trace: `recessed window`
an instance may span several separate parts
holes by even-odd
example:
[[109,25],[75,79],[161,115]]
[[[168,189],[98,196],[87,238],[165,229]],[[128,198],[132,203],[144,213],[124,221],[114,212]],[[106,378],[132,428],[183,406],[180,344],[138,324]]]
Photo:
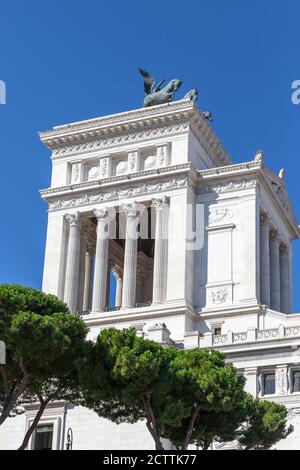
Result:
[[217,335],[215,336],[220,335],[221,335],[221,327],[218,327],[214,328],[214,335]]
[[299,371],[297,370],[292,372],[292,391],[295,392],[300,392],[300,369]]
[[265,373],[263,376],[263,389],[264,395],[268,395],[275,394],[275,373]]
[[34,446],[34,450],[52,450],[53,434],[53,425],[45,425],[41,426],[38,426],[36,430]]

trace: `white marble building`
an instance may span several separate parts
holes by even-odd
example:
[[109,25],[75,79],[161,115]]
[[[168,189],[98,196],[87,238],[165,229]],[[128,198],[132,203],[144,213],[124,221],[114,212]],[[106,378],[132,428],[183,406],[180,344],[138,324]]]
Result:
[[[292,312],[292,241],[300,237],[300,230],[285,188],[284,170],[277,176],[264,165],[262,152],[258,152],[252,161],[240,164],[233,163],[196,105],[186,100],[176,102],[56,127],[40,134],[41,140],[52,152],[52,178],[50,188],[41,191],[42,198],[48,203],[49,211],[43,283],[43,290],[64,299],[73,312],[81,311],[90,331],[90,337],[95,338],[101,329],[111,326],[118,328],[134,326],[140,335],[162,342],[188,348],[213,348],[224,351],[229,359],[247,378],[247,389],[252,393],[287,405],[295,432],[275,447],[279,449],[300,449],[300,315]],[[45,412],[37,434],[30,442],[29,449],[48,440],[48,446],[57,449],[65,448],[67,429],[71,427],[74,435],[74,449],[150,449],[154,446],[144,424],[118,426],[100,418],[92,411],[55,402]],[[0,428],[0,447],[16,449],[36,410],[28,409],[25,414],[9,420]],[[111,273],[116,277],[115,307],[109,306]],[[132,236],[138,223],[148,228],[141,239]],[[105,226],[109,227],[109,237],[102,237]]]

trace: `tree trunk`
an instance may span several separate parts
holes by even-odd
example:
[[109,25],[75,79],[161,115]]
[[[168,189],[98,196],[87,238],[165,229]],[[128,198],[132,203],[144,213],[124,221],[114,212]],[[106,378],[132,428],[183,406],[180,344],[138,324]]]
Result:
[[42,397],[39,397],[40,402],[40,406],[38,411],[31,425],[27,431],[25,435],[24,439],[21,445],[18,450],[25,450],[29,442],[30,438],[37,426],[41,417],[42,416],[45,409],[52,397],[49,397],[45,400],[42,399]]
[[0,427],[8,417],[14,406],[18,398],[22,395],[26,388],[27,384],[27,380],[24,379],[19,389],[15,387],[14,386],[6,397],[5,400],[3,407],[3,410],[0,417]]
[[182,445],[182,450],[187,450],[194,428],[194,426],[195,422],[200,410],[200,407],[196,406],[194,410],[191,418],[186,436],[184,441]]
[[[19,361],[19,366],[23,374],[23,378],[22,379],[19,388],[17,385],[18,382],[16,380],[11,389],[6,395],[5,400],[3,406],[3,410],[0,417],[0,427],[9,415],[15,404],[17,400],[24,392],[28,384],[29,376],[26,369],[22,357]],[[7,382],[4,387],[7,388]],[[2,376],[4,376],[2,370]]]
[[151,406],[149,394],[145,394],[145,395],[141,397],[147,417],[147,421],[146,424],[147,428],[154,440],[156,448],[156,450],[164,450],[163,446],[160,439],[160,434],[157,427],[155,415],[153,411]]
[[203,441],[202,448],[202,450],[208,450],[211,444],[211,441]]

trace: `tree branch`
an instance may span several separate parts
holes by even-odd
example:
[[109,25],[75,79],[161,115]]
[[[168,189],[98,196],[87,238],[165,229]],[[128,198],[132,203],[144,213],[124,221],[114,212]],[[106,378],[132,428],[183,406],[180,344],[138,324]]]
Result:
[[17,381],[15,381],[10,391],[7,395],[4,404],[2,413],[0,417],[0,426],[6,420],[14,406],[17,400],[24,392],[28,384],[29,380],[29,375],[26,369],[24,362],[21,357],[19,361],[19,366],[23,374],[23,378],[22,379],[19,387],[17,387]]
[[38,395],[39,400],[40,402],[40,406],[38,411],[32,423],[28,429],[26,433],[23,441],[21,445],[18,450],[25,450],[29,442],[31,436],[36,428],[43,413],[47,405],[51,400],[54,397],[51,395],[44,400],[42,396]]

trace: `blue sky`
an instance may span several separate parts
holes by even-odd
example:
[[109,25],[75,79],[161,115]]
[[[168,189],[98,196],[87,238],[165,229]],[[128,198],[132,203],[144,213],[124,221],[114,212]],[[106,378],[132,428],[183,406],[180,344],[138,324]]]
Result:
[[[0,260],[0,282],[19,283],[40,288],[43,262],[47,215],[46,208],[37,191],[50,185],[50,153],[39,141],[37,132],[59,124],[80,120],[140,107],[143,99],[142,82],[137,70],[141,66],[149,70],[158,78],[181,78],[184,82],[184,92],[196,86],[200,93],[199,104],[202,109],[212,109],[215,119],[212,126],[235,161],[239,162],[251,160],[257,149],[264,148],[266,162],[276,173],[284,166],[287,171],[287,187],[297,215],[300,221],[299,175],[300,167],[299,159],[300,139],[299,127],[300,107],[291,104],[291,83],[300,77],[298,57],[300,7],[298,0],[231,0],[159,1],[143,2],[136,0],[121,1],[75,0],[28,1],[2,0],[0,8],[0,80],[5,80],[7,87],[7,105],[0,105],[1,206]],[[294,309],[300,312],[300,241],[294,244]]]

